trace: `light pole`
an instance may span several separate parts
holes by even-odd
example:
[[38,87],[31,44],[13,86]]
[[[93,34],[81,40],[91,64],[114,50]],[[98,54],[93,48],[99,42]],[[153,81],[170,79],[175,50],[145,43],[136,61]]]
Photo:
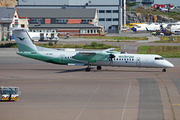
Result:
[[119,0],[119,24],[118,31],[119,29],[119,34],[121,34],[122,26],[122,0]]

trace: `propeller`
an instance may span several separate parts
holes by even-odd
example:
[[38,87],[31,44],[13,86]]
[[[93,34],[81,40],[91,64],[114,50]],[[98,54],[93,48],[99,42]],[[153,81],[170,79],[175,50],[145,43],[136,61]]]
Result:
[[113,58],[115,58],[115,55],[111,53],[110,55],[109,53],[109,58],[110,64],[113,63]]

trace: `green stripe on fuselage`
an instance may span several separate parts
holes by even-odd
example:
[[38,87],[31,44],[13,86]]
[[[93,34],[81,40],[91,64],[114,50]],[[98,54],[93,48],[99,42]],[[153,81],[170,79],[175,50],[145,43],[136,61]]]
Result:
[[69,63],[83,63],[81,62],[70,59],[63,57],[65,58],[59,57],[61,56],[57,57],[45,56],[41,55],[38,51],[30,52],[25,52],[27,51],[23,52],[18,52],[17,54],[21,55],[22,56],[38,60],[50,63],[56,64],[60,64],[67,65]]
[[50,58],[42,55],[37,52],[38,51],[32,52],[28,52],[24,51],[26,52],[18,52],[17,54],[21,55],[22,56],[34,59],[46,62],[57,64],[62,64],[59,62],[59,58]]

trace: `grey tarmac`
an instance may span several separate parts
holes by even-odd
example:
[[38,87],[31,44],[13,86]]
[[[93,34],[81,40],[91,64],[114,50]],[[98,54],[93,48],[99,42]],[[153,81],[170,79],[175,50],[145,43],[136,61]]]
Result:
[[[179,101],[180,97],[178,90],[180,88],[179,84],[180,76],[179,72],[180,68],[179,58],[173,58],[167,59],[176,66],[173,68],[167,69],[167,72],[161,72],[161,68],[152,68],[148,69],[144,68],[110,67],[104,67],[99,71],[94,66],[90,73],[84,71],[85,66],[65,66],[50,64],[26,58],[16,55],[17,49],[4,49],[0,48],[0,86],[19,86],[21,93],[21,95],[18,101],[12,102],[0,102],[0,115],[1,119],[26,120],[37,120],[41,119],[46,120],[52,119],[53,120],[117,120],[141,120],[141,118],[145,118],[153,120],[161,119],[168,120],[176,120],[180,119],[180,105]],[[142,112],[146,112],[143,115]]]

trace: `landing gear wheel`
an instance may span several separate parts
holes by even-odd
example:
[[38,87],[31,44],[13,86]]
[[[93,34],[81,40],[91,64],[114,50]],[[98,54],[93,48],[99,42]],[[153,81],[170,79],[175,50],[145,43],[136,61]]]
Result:
[[87,72],[91,71],[90,67],[86,67],[88,68],[85,68],[86,73]]
[[103,68],[101,66],[97,66],[97,70],[101,70]]
[[166,72],[166,69],[162,69],[162,72]]

